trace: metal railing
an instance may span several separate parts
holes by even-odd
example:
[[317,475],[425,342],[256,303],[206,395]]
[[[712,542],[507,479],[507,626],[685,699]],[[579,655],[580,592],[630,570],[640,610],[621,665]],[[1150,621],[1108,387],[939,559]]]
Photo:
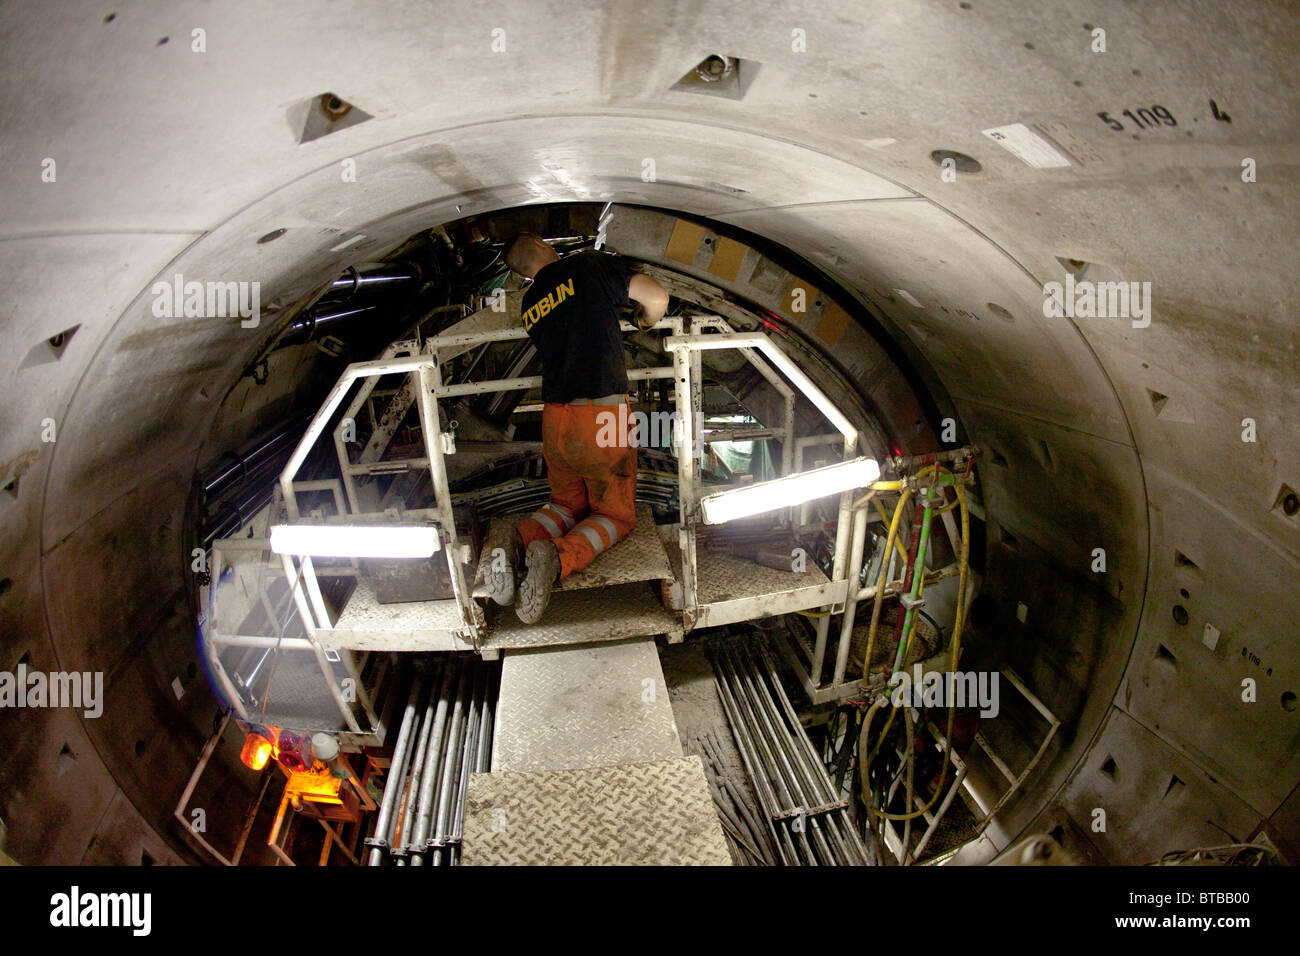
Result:
[[[441,362],[484,344],[525,340],[528,333],[518,324],[506,326],[484,310],[452,327],[474,326],[474,331],[445,333],[427,339],[422,348],[415,339],[394,343],[379,360],[350,364],[330,392],[281,472],[280,485],[291,523],[302,520],[293,488],[299,471],[356,384],[360,384],[332,433],[348,513],[322,523],[358,523],[364,519],[408,527],[413,519],[435,525],[448,567],[456,613],[452,625],[426,632],[422,649],[479,649],[485,621],[470,594],[463,573],[444,456],[455,453],[454,434],[441,426],[438,399],[539,387],[541,376],[526,376],[444,385],[441,376]],[[783,405],[781,425],[762,430],[782,441],[781,476],[793,475],[809,442],[795,435],[796,396],[802,394],[837,430],[832,436],[814,436],[814,442],[840,444],[844,461],[854,457],[860,433],[826,394],[764,333],[737,333],[718,315],[691,316],[687,335],[681,317],[665,318],[651,327],[668,331],[663,347],[672,355],[673,365],[627,370],[630,382],[673,379],[677,413],[678,496],[681,521],[678,543],[682,568],[683,621],[688,629],[824,607],[817,629],[814,673],[819,673],[829,640],[830,616],[857,602],[859,589],[850,586],[849,573],[861,563],[850,558],[852,492],[841,493],[830,581],[726,600],[706,601],[700,598],[696,538],[701,494],[700,449],[728,435],[704,435],[701,428],[702,350],[736,349],[779,395]],[[384,515],[364,513],[359,480],[397,471],[428,468],[434,501],[429,509]],[[329,634],[336,626],[322,597],[312,557],[284,555],[285,573],[302,584],[293,592],[311,640],[324,646],[344,646]],[[382,377],[403,374],[406,378],[374,425],[358,461],[351,461],[346,432]],[[381,457],[412,404],[418,409],[423,456],[392,461]],[[840,657],[847,652],[841,635]]]

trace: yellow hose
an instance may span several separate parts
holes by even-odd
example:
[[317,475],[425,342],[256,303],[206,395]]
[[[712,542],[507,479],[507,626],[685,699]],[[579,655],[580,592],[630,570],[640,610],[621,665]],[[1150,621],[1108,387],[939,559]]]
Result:
[[[883,503],[877,499],[875,502],[877,510],[884,524],[888,526],[891,520],[891,516],[887,512]],[[906,549],[901,542],[901,536],[894,538],[894,545],[905,565],[908,557]],[[888,558],[888,551],[886,551],[885,558]]]
[[888,571],[889,562],[885,560],[895,539],[902,514],[911,494],[910,489],[903,488],[890,523],[878,578],[862,671],[864,686],[870,671],[870,662],[879,620]]
[[[969,516],[964,487],[959,483],[953,482],[962,517],[962,540],[959,584],[950,658],[950,672],[955,673],[959,662],[961,633],[964,623],[964,610],[969,558]],[[947,727],[945,735],[946,743],[939,781],[932,796],[925,806],[916,811],[904,814],[890,814],[882,810],[876,811],[875,815],[886,819],[906,821],[920,816],[929,811],[942,793],[953,748],[952,734],[955,715],[955,696],[950,696]],[[866,772],[869,767],[860,771],[866,788]],[[909,753],[907,759],[914,759],[914,754]]]

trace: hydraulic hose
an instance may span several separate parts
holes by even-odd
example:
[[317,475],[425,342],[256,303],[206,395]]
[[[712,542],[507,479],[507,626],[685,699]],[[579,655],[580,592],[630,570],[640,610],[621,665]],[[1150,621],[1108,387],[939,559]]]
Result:
[[[885,740],[894,715],[887,721],[874,748],[868,750],[870,722],[876,711],[888,701],[883,697],[874,702],[864,719],[859,739],[859,775],[869,823],[873,815],[883,819],[909,821],[928,812],[943,791],[952,752],[952,734],[955,717],[955,699],[950,697],[943,760],[938,783],[929,801],[920,810],[898,814],[872,808],[869,775],[871,763]],[[955,673],[960,659],[961,638],[965,620],[965,599],[968,581],[969,557],[969,513],[964,486],[948,470],[936,465],[934,469],[934,484],[952,484],[957,501],[942,509],[926,509],[925,520],[953,506],[960,508],[962,529],[957,604],[950,653],[950,672]],[[887,570],[882,560],[881,580],[878,588],[863,672],[867,674],[878,620],[881,594]],[[886,555],[894,539],[908,492],[905,488],[896,508],[885,547]],[[909,745],[905,760],[914,761],[914,746],[908,733]],[[905,712],[905,727],[910,731],[910,713]],[[905,654],[905,646],[900,642],[900,654]],[[896,658],[895,673],[899,665]],[[910,793],[907,806],[911,805]]]
[[927,491],[922,501],[923,514],[921,523],[919,543],[912,569],[911,589],[905,610],[899,630],[900,637],[892,670],[896,674],[901,667],[907,653],[916,616],[915,602],[919,601],[923,590],[924,572],[933,513],[930,495]]
[[[864,661],[862,670],[864,686],[870,671],[870,662],[878,626],[888,572],[889,561],[882,559],[873,606]],[[903,510],[911,495],[911,490],[903,487],[888,530],[884,553],[887,556],[897,533]]]
[[[955,673],[959,662],[961,634],[965,617],[965,598],[969,557],[969,514],[964,487],[958,482],[954,481],[953,485],[960,508],[962,523],[962,540],[959,584],[957,598],[957,606],[950,655],[950,672]],[[881,810],[878,815],[887,819],[908,821],[928,812],[943,791],[953,747],[952,734],[955,716],[955,696],[950,694],[944,752],[938,784],[926,805],[918,810],[903,814],[890,814]]]

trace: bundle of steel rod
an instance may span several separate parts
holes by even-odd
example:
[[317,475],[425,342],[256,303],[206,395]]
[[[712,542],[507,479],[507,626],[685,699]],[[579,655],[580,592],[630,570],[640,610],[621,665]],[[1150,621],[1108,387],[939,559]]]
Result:
[[783,865],[864,865],[870,863],[867,851],[848,814],[848,804],[838,796],[782,685],[773,654],[762,636],[757,635],[721,640],[708,647],[721,701],[744,766],[757,794],[779,862]]
[[710,731],[694,736],[690,751],[700,756],[704,764],[715,808],[734,859],[741,865],[775,865],[777,854],[772,834],[763,822],[763,814],[751,804],[743,786],[737,783],[722,752],[722,747]]
[[466,794],[470,773],[488,772],[500,675],[499,663],[482,661],[475,654],[446,654],[434,660],[432,666],[415,675],[402,715],[375,827],[366,844],[370,849],[368,865],[455,865],[459,861]]

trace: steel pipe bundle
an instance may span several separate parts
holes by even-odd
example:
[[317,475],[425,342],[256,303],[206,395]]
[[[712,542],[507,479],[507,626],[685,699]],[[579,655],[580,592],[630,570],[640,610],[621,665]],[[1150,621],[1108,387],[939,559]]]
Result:
[[473,654],[440,654],[428,676],[416,676],[402,717],[379,812],[372,835],[365,842],[371,848],[368,863],[372,866],[455,865],[459,860],[464,817],[464,806],[470,774],[488,772],[500,665],[483,661]]
[[[474,504],[480,515],[491,516],[533,511],[550,501],[550,489],[547,480],[543,479],[520,479],[489,489],[453,495],[453,503],[457,505]],[[676,508],[677,494],[675,477],[666,479],[659,475],[642,471],[637,474],[636,499],[664,511]]]
[[390,310],[395,292],[412,294],[419,288],[420,274],[413,264],[390,263],[363,273],[352,267],[334,281],[321,298],[295,318],[278,339],[276,348],[305,343],[330,334],[343,334],[367,320],[372,319]]
[[870,863],[864,844],[848,816],[848,806],[837,793],[782,686],[774,658],[762,637],[718,641],[709,650],[723,707],[743,763],[756,792],[781,865],[862,865]]

